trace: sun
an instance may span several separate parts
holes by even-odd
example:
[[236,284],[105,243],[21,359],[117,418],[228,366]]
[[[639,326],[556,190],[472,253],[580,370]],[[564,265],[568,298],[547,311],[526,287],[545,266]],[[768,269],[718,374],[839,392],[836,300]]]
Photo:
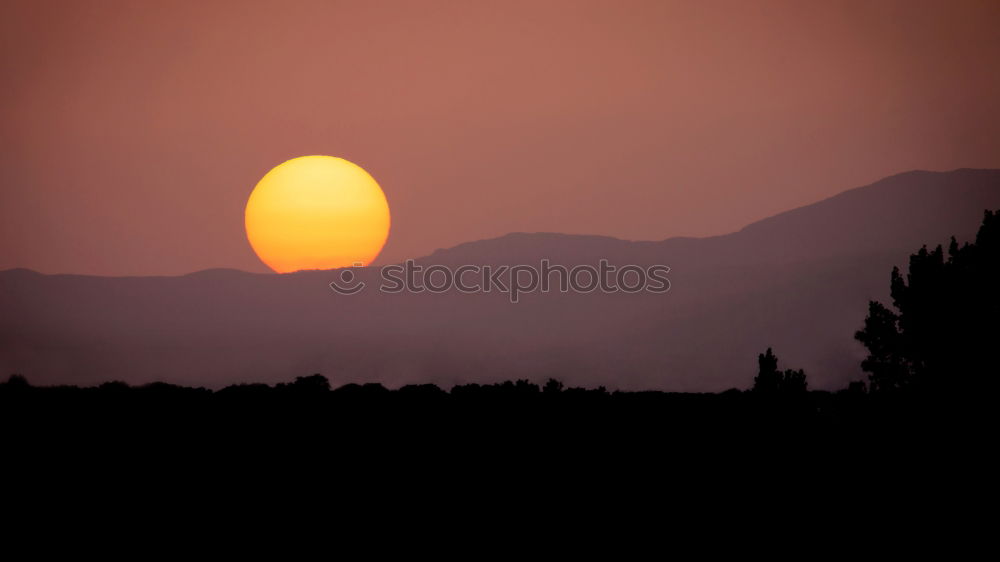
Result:
[[389,207],[384,193],[372,176],[359,166],[342,158],[316,155],[291,159],[270,170],[256,185],[247,202],[245,213],[245,226],[249,243],[259,258],[274,271],[284,273],[307,269],[328,269],[369,264],[378,256],[387,239],[390,226]]

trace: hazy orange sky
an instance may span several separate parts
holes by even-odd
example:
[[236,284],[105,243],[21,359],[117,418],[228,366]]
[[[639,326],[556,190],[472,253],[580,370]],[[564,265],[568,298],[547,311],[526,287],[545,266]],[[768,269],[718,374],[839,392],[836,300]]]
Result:
[[249,192],[268,169],[294,156],[327,153],[363,165],[381,184],[391,205],[394,226],[379,264],[424,255],[438,248],[515,231],[556,231],[644,239],[721,234],[759,219],[904,170],[1000,166],[1000,2],[627,2],[479,2],[212,2],[6,1],[0,27],[0,269],[23,266],[44,272],[114,275],[180,274],[216,266],[268,272],[246,242],[242,216]]

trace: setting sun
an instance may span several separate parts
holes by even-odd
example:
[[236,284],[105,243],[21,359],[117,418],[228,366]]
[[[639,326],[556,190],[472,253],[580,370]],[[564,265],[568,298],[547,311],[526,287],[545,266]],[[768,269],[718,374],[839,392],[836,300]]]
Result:
[[304,156],[283,162],[266,174],[255,187],[248,200],[245,213],[245,223],[248,240],[259,258],[276,272],[283,273],[306,269],[328,269],[368,264],[378,256],[388,237],[390,222],[388,203],[379,185],[364,169],[346,160],[329,156]]

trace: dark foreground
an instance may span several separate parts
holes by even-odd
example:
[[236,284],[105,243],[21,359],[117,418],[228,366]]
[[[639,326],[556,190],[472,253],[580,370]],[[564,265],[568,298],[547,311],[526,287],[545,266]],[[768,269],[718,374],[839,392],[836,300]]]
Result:
[[869,394],[858,388],[839,392],[763,393],[733,390],[717,394],[646,392],[609,392],[603,389],[564,388],[554,380],[542,387],[525,381],[458,386],[447,392],[429,384],[389,390],[377,384],[348,385],[332,390],[324,377],[317,375],[278,385],[238,385],[215,391],[157,383],[136,387],[111,382],[97,387],[33,387],[17,376],[0,386],[0,416],[7,448],[34,449],[49,455],[72,454],[166,452],[219,456],[278,452],[320,458],[364,452],[366,458],[393,457],[406,462],[485,455],[499,461],[523,458],[663,459],[675,451],[697,451],[712,457],[735,457],[767,451],[785,455],[808,455],[834,462],[855,457],[884,456],[956,446],[982,438],[989,408],[939,396]]
[[[3,430],[1,472],[20,508],[51,512],[49,505],[103,505],[112,499],[127,510],[181,510],[191,515],[193,506],[211,502],[252,516],[269,504],[286,506],[267,514],[302,513],[302,504],[343,514],[366,513],[376,521],[403,505],[408,521],[423,520],[427,510],[450,506],[449,517],[463,519],[463,513],[517,513],[518,520],[546,518],[536,507],[547,505],[578,516],[611,519],[686,505],[717,518],[717,502],[774,508],[777,502],[796,513],[856,514],[862,504],[903,512],[978,497],[989,478],[994,431],[982,406],[955,405],[937,397],[872,395],[858,390],[764,395],[748,391],[700,394],[563,389],[555,381],[542,388],[526,382],[461,386],[447,392],[430,385],[388,390],[379,385],[348,385],[331,391],[324,378],[313,376],[278,386],[246,385],[216,391],[159,384],[134,387],[115,382],[94,388],[57,387],[35,388],[18,379],[0,385],[0,426]],[[194,515],[212,520],[211,511]]]

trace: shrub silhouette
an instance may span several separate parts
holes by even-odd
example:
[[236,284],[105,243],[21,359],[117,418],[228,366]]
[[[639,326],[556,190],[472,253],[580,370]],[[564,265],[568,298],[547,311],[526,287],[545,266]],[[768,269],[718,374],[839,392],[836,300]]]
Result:
[[861,366],[869,375],[871,391],[883,393],[907,390],[960,392],[993,390],[996,386],[995,375],[1000,369],[993,347],[1000,337],[997,320],[1000,315],[1000,301],[995,290],[1000,286],[1000,214],[987,210],[974,243],[961,246],[952,237],[946,259],[941,245],[930,251],[925,246],[911,256],[905,280],[898,267],[892,269],[890,287],[894,310],[876,301],[871,301],[863,329],[854,335],[869,351]]
[[11,374],[6,383],[6,387],[11,390],[23,390],[31,388],[31,386],[27,379],[23,375],[17,374]]

